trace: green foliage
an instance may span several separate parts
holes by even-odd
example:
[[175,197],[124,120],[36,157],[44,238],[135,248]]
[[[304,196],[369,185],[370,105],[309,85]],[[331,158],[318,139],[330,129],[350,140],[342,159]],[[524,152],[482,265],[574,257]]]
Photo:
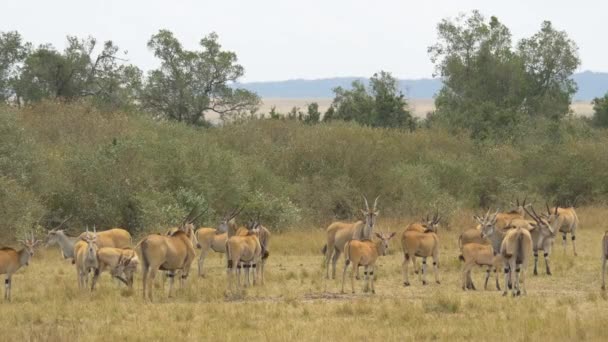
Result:
[[519,138],[518,132],[530,117],[543,117],[559,119],[569,112],[569,105],[576,88],[571,76],[580,63],[575,43],[567,37],[565,32],[555,30],[550,22],[543,22],[540,32],[527,39],[522,40],[513,49],[510,30],[494,16],[487,22],[479,12],[475,11],[469,16],[460,16],[454,21],[445,18],[438,25],[438,42],[429,48],[432,62],[436,64],[436,73],[443,78],[444,84],[435,101],[436,109],[433,120],[444,124],[451,129],[468,129],[473,137],[480,139],[513,140]]
[[325,116],[325,121],[338,120],[353,121],[363,125],[375,127],[415,128],[415,122],[408,109],[405,97],[399,90],[397,80],[387,72],[381,71],[370,78],[370,85],[368,90],[359,80],[352,83],[352,89],[348,90],[338,87],[334,89],[335,96],[331,108],[334,109]]
[[135,66],[122,64],[122,59],[118,58],[119,49],[110,40],[104,43],[99,53],[95,54],[98,45],[97,40],[91,37],[84,39],[68,36],[66,49],[62,52],[57,51],[52,45],[43,45],[27,54],[20,73],[14,83],[15,101],[19,104],[25,104],[37,102],[43,99],[59,99],[67,101],[72,101],[87,98],[93,98],[99,105],[109,110],[126,106],[133,103],[140,83],[141,73]]
[[18,76],[19,72],[18,68],[20,64],[26,56],[30,45],[24,43],[19,33],[14,31],[10,32],[0,32],[0,102],[4,102],[10,99],[14,94],[13,84]]
[[600,98],[596,98],[592,101],[594,112],[592,121],[595,126],[607,128],[608,126],[608,92],[605,96]]
[[208,125],[204,114],[211,112],[219,114],[222,120],[227,121],[237,119],[258,106],[260,101],[257,95],[243,89],[234,89],[229,86],[229,82],[236,82],[244,73],[243,67],[237,63],[237,57],[234,52],[223,51],[219,43],[217,34],[212,33],[200,40],[200,51],[186,51],[171,31],[160,30],[157,34],[153,35],[147,45],[161,61],[160,68],[149,72],[147,80],[144,87],[142,99],[144,107],[165,119],[197,125]]
[[63,217],[75,215],[69,225],[76,230],[95,224],[100,228],[122,226],[134,232],[160,232],[179,223],[192,207],[210,210],[198,220],[199,225],[216,226],[220,216],[238,206],[245,205],[240,222],[260,214],[263,224],[274,230],[313,224],[323,226],[335,218],[355,220],[362,205],[361,193],[373,198],[379,194],[382,214],[391,217],[422,215],[439,210],[449,226],[449,217],[459,209],[483,206],[507,208],[512,198],[526,195],[536,203],[555,200],[568,201],[580,196],[579,204],[608,201],[608,161],[605,157],[606,135],[579,119],[571,118],[558,122],[541,118],[521,128],[520,139],[509,144],[474,141],[464,133],[455,135],[440,127],[422,128],[412,133],[399,130],[367,127],[341,121],[310,126],[299,120],[248,120],[202,131],[184,124],[154,121],[147,116],[100,111],[88,104],[61,105],[54,102],[42,102],[24,109],[0,107],[0,181],[4,195],[0,195],[0,208],[9,218],[0,224],[0,233],[14,235],[15,229],[28,229],[43,213],[46,226]]

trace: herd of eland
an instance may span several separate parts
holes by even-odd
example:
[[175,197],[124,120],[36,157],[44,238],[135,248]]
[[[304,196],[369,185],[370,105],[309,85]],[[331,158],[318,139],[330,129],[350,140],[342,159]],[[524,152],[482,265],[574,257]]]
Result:
[[[192,264],[197,258],[196,248],[200,250],[198,258],[198,277],[205,277],[204,261],[210,251],[226,255],[227,290],[240,290],[242,275],[245,286],[250,286],[253,276],[253,285],[264,285],[264,269],[269,253],[270,231],[260,223],[260,215],[244,224],[237,224],[237,217],[243,208],[236,208],[222,217],[216,228],[202,227],[195,229],[194,222],[204,213],[194,216],[195,208],[186,216],[178,227],[170,228],[167,232],[147,235],[134,246],[130,233],[118,227],[98,232],[95,226],[75,237],[68,236],[63,228],[70,216],[46,234],[46,246],[57,245],[64,259],[70,259],[75,267],[80,288],[94,290],[100,274],[105,271],[132,290],[134,275],[139,268],[142,273],[143,298],[153,300],[153,282],[158,272],[163,271],[169,280],[169,297],[172,297],[174,278],[178,275],[182,288],[189,275]],[[462,290],[475,290],[470,272],[476,267],[486,267],[485,290],[491,273],[495,273],[497,291],[501,290],[499,274],[504,273],[503,296],[511,289],[514,297],[525,293],[525,271],[529,260],[534,257],[534,275],[538,275],[538,255],[542,251],[547,275],[552,275],[550,258],[555,237],[561,232],[565,250],[567,234],[571,234],[573,254],[577,255],[575,239],[579,223],[574,205],[546,207],[547,211],[539,215],[525,199],[521,204],[518,199],[512,211],[487,213],[472,217],[478,224],[461,232],[458,239],[459,258],[462,262]],[[337,261],[343,253],[345,259],[342,280],[343,293],[347,269],[351,265],[351,291],[355,293],[355,278],[359,280],[359,267],[364,266],[365,291],[374,292],[375,267],[378,257],[387,254],[390,240],[396,236],[397,232],[374,232],[379,213],[377,196],[370,208],[367,197],[363,196],[365,208],[361,210],[363,220],[349,223],[333,222],[326,228],[326,242],[323,249],[326,278],[330,278],[330,261],[332,265],[331,278],[335,278]],[[403,286],[410,286],[409,273],[410,262],[423,285],[427,285],[427,259],[431,257],[435,282],[439,285],[440,216],[437,212],[417,222],[407,224],[399,236],[402,252]],[[30,262],[36,246],[43,242],[32,234],[19,241],[24,247],[18,250],[10,247],[0,248],[0,274],[5,274],[5,300],[11,300],[12,274]],[[605,289],[605,276],[608,259],[608,231],[602,238],[602,289]],[[417,264],[416,257],[421,259],[421,267]]]

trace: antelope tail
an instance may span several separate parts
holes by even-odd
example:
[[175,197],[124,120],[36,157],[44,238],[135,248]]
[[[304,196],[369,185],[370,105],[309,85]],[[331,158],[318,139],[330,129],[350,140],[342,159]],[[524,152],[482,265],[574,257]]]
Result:
[[517,238],[517,246],[515,251],[516,255],[516,261],[517,261],[521,260],[523,253],[523,233],[520,232],[520,233]]
[[[458,239],[458,245],[460,251],[461,249],[461,252],[463,247],[462,244],[462,234],[461,234]],[[462,260],[464,260],[463,258]]]
[[326,254],[327,250],[327,244],[325,244],[321,250],[321,252],[324,256]]
[[134,249],[141,245],[141,252],[142,266],[142,270],[147,270],[149,266],[149,262],[146,251],[147,249],[147,238],[144,238],[136,245]]
[[462,254],[460,254],[458,258],[460,261],[465,261],[465,260]]
[[351,244],[349,240],[344,247],[344,252],[345,260],[346,262],[350,261],[351,252],[350,251]]

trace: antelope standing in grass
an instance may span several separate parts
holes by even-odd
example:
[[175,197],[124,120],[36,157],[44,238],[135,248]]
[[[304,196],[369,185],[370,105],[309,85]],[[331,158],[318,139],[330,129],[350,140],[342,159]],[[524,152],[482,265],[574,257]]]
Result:
[[364,266],[365,268],[364,272],[365,284],[363,292],[368,292],[370,289],[370,282],[371,284],[371,292],[375,294],[374,279],[374,274],[375,264],[378,257],[386,255],[389,245],[389,240],[394,237],[396,233],[392,231],[392,233],[383,234],[375,233],[375,234],[379,241],[374,242],[370,240],[351,240],[347,242],[344,248],[345,262],[342,281],[342,288],[341,292],[344,293],[344,286],[346,273],[349,263],[352,262],[351,279],[351,285],[352,293],[355,293],[354,285],[355,273],[359,266]]
[[137,269],[139,261],[135,251],[129,248],[125,249],[110,247],[103,247],[98,249],[97,253],[98,265],[98,272],[95,272],[92,282],[91,288],[94,289],[100,274],[105,271],[109,271],[113,277],[121,281],[131,289],[133,284],[133,276]]
[[525,220],[513,220],[510,225],[513,227],[522,227],[527,229],[530,231],[533,245],[534,263],[533,275],[538,275],[537,267],[538,267],[538,251],[542,249],[545,262],[546,270],[546,275],[552,275],[549,258],[552,252],[552,248],[555,236],[557,222],[553,222],[553,226],[549,221],[537,214],[533,207],[531,212],[526,211],[530,217],[531,217],[535,220],[532,222]]
[[[75,262],[79,283],[79,288],[83,289],[88,287],[89,272],[94,271],[94,276],[97,276],[99,271],[99,265],[97,257],[97,251],[98,251],[96,230],[91,234],[87,230],[86,235],[83,235],[83,238],[77,242],[74,247]],[[92,285],[91,291],[94,289]]]
[[[421,219],[419,222],[412,223],[407,226],[404,230],[402,234],[409,231],[414,231],[422,233],[429,231],[437,233],[438,226],[441,219],[437,211],[432,218],[427,214],[426,218]],[[411,258],[415,274],[419,274],[418,266],[415,261],[415,257]]]
[[247,235],[247,230],[243,227],[240,231],[236,224],[235,219],[242,209],[235,208],[231,213],[224,215],[219,225],[219,228],[214,228],[202,227],[197,230],[195,234],[196,242],[196,248],[200,249],[201,251],[198,261],[198,275],[203,278],[205,275],[203,268],[205,259],[209,251],[212,250],[218,253],[226,253],[226,244],[228,237],[228,232],[231,231],[231,235]]
[[601,286],[602,290],[606,289],[605,283],[606,265],[608,258],[608,231],[606,231],[602,239],[602,288]]
[[31,234],[31,238],[18,241],[24,246],[22,249],[18,250],[8,247],[0,248],[0,274],[6,274],[4,299],[9,301],[11,300],[12,280],[12,275],[16,272],[23,266],[29,265],[29,261],[34,254],[34,249],[41,241],[35,239],[33,232]]
[[[259,240],[259,222],[255,221],[251,221],[248,225],[248,235],[234,235],[229,237],[226,244],[227,268],[228,288],[233,289],[233,280],[236,274],[237,281],[236,286],[237,291],[240,287],[240,277],[236,272],[238,266],[241,265],[245,268],[246,278],[249,279],[249,272],[251,268],[255,269],[257,264],[260,262],[262,255],[262,247]],[[256,285],[256,271],[254,271],[253,278],[253,284]]]
[[422,284],[426,286],[426,262],[428,257],[433,257],[433,269],[436,283],[439,284],[438,271],[439,241],[437,234],[430,229],[427,228],[426,232],[421,232],[413,230],[407,230],[402,233],[401,239],[401,243],[404,255],[403,267],[404,281],[405,286],[410,286],[408,268],[409,260],[412,259],[412,262],[415,266],[415,257],[418,256],[422,258]]
[[188,277],[191,264],[195,257],[195,251],[192,244],[191,236],[193,235],[192,224],[185,219],[180,228],[169,236],[153,234],[147,236],[139,242],[143,280],[143,298],[153,300],[153,285],[156,272],[160,270],[170,272],[166,275],[170,278],[169,297],[172,297],[172,292],[175,274],[178,270],[182,272],[180,283],[182,288],[184,285],[184,280]]
[[548,204],[546,204],[547,210],[547,215],[543,215],[557,230],[562,233],[562,244],[564,248],[564,253],[566,250],[567,233],[571,234],[573,252],[574,256],[577,256],[576,245],[576,231],[579,224],[579,220],[575,210],[574,205],[564,208],[557,206],[553,208],[549,208]]
[[463,246],[461,252],[459,259],[464,262],[462,278],[462,289],[464,290],[471,289],[476,290],[471,280],[471,270],[476,266],[487,266],[484,286],[484,290],[487,290],[488,281],[492,270],[494,271],[496,278],[496,288],[500,290],[499,280],[497,270],[502,267],[501,257],[499,255],[495,255],[494,251],[491,245],[487,244],[482,244],[471,242]]
[[[113,228],[108,230],[97,232],[96,235],[96,241],[98,248],[107,247],[122,248],[126,248],[131,247],[132,239],[130,233],[124,229],[120,228]],[[79,237],[80,239],[85,240],[87,235],[92,234],[88,231],[83,233]]]
[[344,249],[344,245],[349,241],[353,239],[370,239],[375,225],[376,219],[379,214],[379,210],[377,210],[377,203],[379,196],[374,201],[373,209],[370,210],[367,199],[364,195],[363,197],[365,202],[366,208],[361,210],[366,222],[358,221],[353,223],[333,222],[327,229],[327,239],[322,251],[325,256],[326,278],[329,279],[329,264],[331,259],[332,265],[332,274],[331,278],[335,280],[337,261]]
[[529,230],[520,227],[509,229],[506,233],[502,242],[500,252],[504,262],[505,284],[503,296],[508,294],[508,284],[512,284],[512,292],[513,296],[519,295],[523,292],[524,296],[527,292],[525,288],[525,272],[527,265],[527,261],[532,250],[532,240]]
[[74,262],[74,245],[79,239],[79,237],[75,237],[67,236],[64,230],[60,228],[68,221],[73,217],[70,216],[59,224],[59,225],[49,231],[47,234],[45,248],[54,245],[59,245],[62,255],[64,259],[72,259],[72,262]]

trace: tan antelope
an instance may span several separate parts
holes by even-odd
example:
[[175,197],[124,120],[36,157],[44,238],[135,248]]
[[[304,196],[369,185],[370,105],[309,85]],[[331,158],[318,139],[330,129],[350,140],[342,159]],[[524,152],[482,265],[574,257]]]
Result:
[[459,259],[464,262],[462,278],[462,289],[464,290],[471,289],[476,290],[471,280],[471,270],[476,266],[487,266],[484,286],[484,290],[487,290],[488,281],[492,270],[494,271],[496,280],[496,288],[500,290],[499,280],[497,270],[502,268],[502,260],[500,255],[495,255],[494,251],[491,245],[487,244],[482,244],[471,242],[463,246],[461,252]]
[[505,280],[503,296],[508,294],[508,284],[512,284],[512,292],[513,296],[518,296],[522,294],[527,294],[525,286],[525,272],[527,265],[527,261],[532,251],[532,240],[529,230],[519,227],[517,228],[509,229],[505,234],[504,238],[501,245],[500,254],[503,259],[504,265]]
[[608,231],[606,231],[602,239],[602,286],[602,290],[606,290],[605,282],[606,266],[608,258]]
[[543,215],[558,231],[562,233],[562,244],[564,248],[564,253],[566,250],[567,233],[571,233],[573,252],[574,256],[577,256],[576,245],[576,231],[579,224],[579,220],[574,207],[574,204],[568,207],[564,208],[557,206],[553,208],[549,208],[548,204],[546,204],[547,210],[547,214]]
[[[465,246],[471,243],[481,245],[491,245],[490,240],[483,236],[483,229],[487,230],[491,228],[495,230],[496,222],[496,214],[490,214],[489,210],[484,216],[478,216],[474,215],[473,218],[478,224],[476,228],[471,228],[466,230],[459,236],[458,245],[462,255]],[[467,280],[466,288],[469,289],[475,290],[475,286],[472,279],[470,272],[466,274],[468,279]],[[491,247],[491,249],[495,254],[499,251]],[[494,268],[494,273],[501,269],[501,267],[497,268]],[[486,286],[489,275],[487,274],[486,281]],[[491,269],[489,267],[487,271],[488,273]],[[497,289],[501,289],[500,288],[497,284]]]
[[358,267],[362,266],[366,267],[364,271],[365,285],[363,292],[369,292],[371,283],[371,292],[375,294],[374,277],[375,264],[378,257],[386,255],[389,245],[389,240],[394,237],[396,232],[386,234],[382,233],[374,233],[379,240],[375,242],[368,240],[351,240],[347,242],[344,249],[345,263],[342,280],[342,288],[341,292],[344,293],[344,284],[348,266],[352,261],[351,280],[351,289],[353,294],[355,293],[354,284],[355,274]]
[[[120,228],[114,228],[107,230],[96,233],[96,243],[99,248],[105,247],[126,248],[131,247],[132,239],[130,233],[124,229]],[[79,237],[80,239],[85,240],[87,235],[92,233],[88,232],[82,233]]]
[[[246,279],[249,280],[249,273],[251,268],[255,268],[260,263],[262,256],[262,247],[259,240],[259,222],[255,221],[250,221],[247,227],[248,231],[248,235],[233,235],[228,238],[226,246],[227,268],[227,281],[229,289],[234,289],[234,284],[233,280],[236,275],[236,289],[239,290],[240,286],[240,277],[237,273],[237,267],[240,265],[245,269]],[[254,269],[253,278],[253,284],[256,285],[257,279],[257,273]]]
[[[196,242],[196,248],[200,249],[201,251],[198,261],[198,275],[203,278],[205,275],[203,268],[205,259],[209,251],[211,250],[217,253],[225,253],[229,230],[236,235],[246,235],[248,230],[242,226],[240,231],[236,224],[235,219],[242,209],[236,208],[230,213],[223,216],[219,224],[220,228],[216,228],[202,227],[197,230],[195,234]],[[222,228],[224,232],[221,232]]]
[[256,268],[257,272],[257,276],[261,285],[265,284],[264,276],[265,270],[265,265],[270,254],[269,249],[271,234],[269,230],[264,226],[259,223],[259,217],[258,220],[258,238],[260,242],[261,249],[261,257],[258,268]]
[[552,275],[549,258],[552,252],[552,248],[557,230],[556,226],[559,222],[553,222],[553,226],[549,221],[537,214],[533,207],[531,212],[526,211],[530,217],[531,217],[535,220],[532,222],[525,220],[513,220],[510,225],[513,227],[522,227],[528,229],[531,234],[534,258],[534,269],[533,274],[538,275],[537,266],[538,268],[538,251],[542,249],[545,262],[546,270],[546,275]]
[[172,297],[172,292],[175,274],[178,270],[182,272],[180,284],[183,288],[185,279],[187,279],[191,265],[195,257],[195,251],[192,244],[193,225],[188,222],[188,216],[182,223],[179,229],[170,235],[164,235],[152,234],[147,236],[138,243],[141,252],[140,257],[142,268],[143,295],[144,299],[149,298],[149,300],[153,300],[153,287],[155,275],[159,270],[168,271],[168,277],[170,278],[169,297]]
[[430,229],[428,229],[424,232],[420,232],[413,230],[403,232],[401,238],[401,243],[404,256],[403,266],[404,282],[405,287],[410,285],[409,279],[408,268],[409,260],[413,258],[412,262],[415,266],[415,257],[418,256],[422,258],[422,284],[426,286],[426,262],[428,257],[433,257],[433,269],[436,283],[439,284],[438,271],[439,241],[437,234]]
[[99,276],[99,275],[105,271],[109,271],[112,277],[119,279],[121,281],[131,289],[133,285],[133,276],[137,269],[139,261],[135,251],[129,248],[124,249],[111,247],[103,247],[98,249],[97,253],[98,265],[98,272],[95,272],[92,282],[92,289],[94,289]]
[[[99,271],[99,265],[97,257],[98,246],[97,243],[97,237],[95,229],[93,233],[89,233],[87,228],[86,234],[74,245],[75,264],[79,282],[79,288],[84,289],[88,287],[89,272],[93,271],[95,276],[97,276]],[[91,286],[91,291],[94,289]]]
[[[402,235],[409,231],[414,231],[422,233],[429,231],[437,233],[438,226],[441,219],[437,211],[432,218],[427,214],[426,218],[422,218],[419,222],[412,223],[407,226],[402,233]],[[415,257],[411,258],[415,274],[419,274],[418,266],[415,261]]]
[[0,274],[6,274],[4,299],[9,301],[11,300],[12,280],[12,275],[20,269],[21,267],[29,265],[30,260],[34,254],[34,249],[41,241],[35,239],[33,232],[32,231],[30,239],[18,240],[23,246],[23,248],[19,250],[13,248],[7,247],[0,248]]
[[370,239],[375,225],[376,219],[379,214],[379,210],[377,210],[377,203],[379,196],[374,201],[373,209],[370,210],[367,199],[364,195],[363,197],[366,205],[366,209],[360,209],[366,221],[359,221],[352,223],[334,222],[327,227],[327,239],[322,251],[325,256],[326,278],[329,279],[329,264],[331,259],[332,265],[332,274],[331,278],[335,280],[337,261],[344,249],[344,245],[349,241],[353,239]]

